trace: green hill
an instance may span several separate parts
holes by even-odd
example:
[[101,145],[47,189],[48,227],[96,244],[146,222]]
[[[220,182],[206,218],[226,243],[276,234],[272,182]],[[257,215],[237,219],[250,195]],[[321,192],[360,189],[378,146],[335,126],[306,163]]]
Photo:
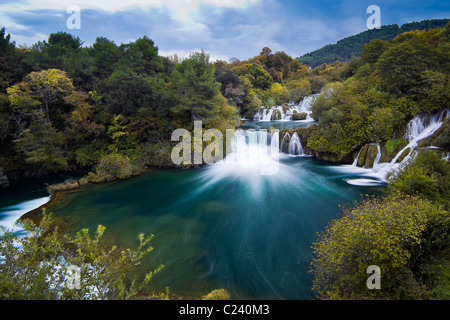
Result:
[[413,30],[420,30],[438,28],[444,27],[450,20],[450,19],[434,19],[430,20],[424,20],[420,22],[413,22],[404,24],[400,27],[396,24],[383,26],[379,29],[373,29],[365,31],[353,36],[347,37],[334,44],[327,45],[322,48],[306,54],[297,59],[304,64],[313,68],[325,63],[332,63],[336,61],[346,61],[359,56],[362,50],[362,46],[374,39],[389,40],[394,38],[399,34]]

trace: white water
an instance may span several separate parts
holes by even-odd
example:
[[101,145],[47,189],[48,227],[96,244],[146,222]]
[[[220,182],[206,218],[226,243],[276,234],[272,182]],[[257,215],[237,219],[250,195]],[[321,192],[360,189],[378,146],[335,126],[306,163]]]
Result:
[[[408,144],[396,154],[394,158],[389,163],[379,163],[381,156],[381,149],[379,144],[377,142],[378,151],[377,156],[374,162],[372,169],[365,169],[356,167],[361,151],[358,153],[357,157],[351,166],[355,173],[360,173],[367,177],[374,178],[377,180],[365,179],[350,179],[346,181],[350,184],[357,185],[371,185],[388,183],[387,179],[388,175],[394,173],[403,165],[408,163],[414,155],[414,152],[418,145],[419,141],[432,136],[442,125],[444,121],[448,116],[450,110],[445,110],[434,114],[419,115],[415,117],[408,123],[404,137],[408,142]],[[408,154],[404,157],[402,161],[398,162],[399,157],[409,149]]]
[[289,145],[289,154],[292,155],[304,155],[304,151],[299,137],[297,133],[298,132],[295,132],[290,140]]
[[317,95],[306,96],[299,104],[290,103],[286,110],[282,106],[278,106],[266,107],[262,106],[258,112],[254,116],[253,121],[292,121],[292,115],[295,113],[306,113],[307,115],[306,120],[299,120],[297,121],[310,122],[314,121],[311,115],[311,105]]
[[[24,214],[41,206],[48,202],[50,199],[49,195],[48,197],[43,197],[36,199],[23,202],[16,205],[4,208],[0,212],[3,217],[1,220],[0,226],[9,231],[17,232],[22,231],[22,228],[16,225],[16,221]],[[3,231],[0,227],[0,236],[3,236]]]

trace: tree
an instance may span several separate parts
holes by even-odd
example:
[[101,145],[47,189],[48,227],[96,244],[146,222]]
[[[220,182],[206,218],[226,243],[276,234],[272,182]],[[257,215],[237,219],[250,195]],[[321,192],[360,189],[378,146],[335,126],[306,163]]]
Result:
[[264,47],[261,52],[260,55],[262,55],[269,56],[272,52],[272,50],[268,47]]
[[408,38],[408,34],[403,34],[380,55],[377,64],[377,69],[383,81],[383,86],[387,92],[395,94],[405,94],[417,99],[418,93],[418,89],[423,85],[422,73],[428,69],[436,69],[438,64],[437,55],[437,50],[428,44],[424,39],[420,39],[416,34],[410,33]]
[[[74,87],[71,80],[67,77],[65,72],[57,69],[51,69],[38,72],[33,72],[26,76],[23,81],[7,89],[12,109],[11,119],[15,119],[18,130],[16,138],[14,142],[17,150],[24,153],[26,157],[26,162],[35,166],[41,166],[44,170],[52,172],[63,170],[67,170],[69,166],[67,159],[66,137],[64,133],[56,129],[51,120],[50,115],[51,111],[57,111],[50,108],[57,102],[59,107],[65,104],[63,99],[74,92]],[[57,112],[53,112],[56,118]]]
[[260,65],[256,63],[248,63],[250,64],[245,64],[241,66],[237,66],[232,68],[232,70],[241,76],[248,78],[254,87],[262,90],[266,90],[270,87],[273,82],[273,79],[267,71]]
[[225,91],[227,87],[228,87],[231,83],[232,87],[236,88],[240,86],[241,82],[238,75],[227,66],[222,66],[222,67],[215,70],[215,77],[216,81],[221,83],[221,90],[222,94],[225,94]]
[[131,69],[119,69],[114,71],[107,81],[106,91],[106,101],[107,109],[110,113],[128,115],[135,115],[138,109],[143,108],[151,109],[154,103],[153,96],[153,85],[154,79],[138,74]]
[[120,58],[121,52],[118,46],[113,42],[104,37],[97,37],[91,48],[89,48],[90,54],[94,59],[95,63],[95,70],[94,72],[97,77],[102,79],[107,78],[111,75],[115,68],[116,64]]
[[15,47],[15,42],[10,40],[10,34],[6,34],[5,28],[1,28],[0,31],[0,91],[1,93],[5,92],[8,87],[20,81],[27,72],[25,71],[26,67],[22,62],[23,58],[28,54],[28,50],[24,49],[20,49]]
[[67,77],[65,72],[57,69],[51,69],[38,72],[33,72],[26,76],[22,82],[7,89],[11,105],[17,109],[30,114],[36,114],[35,108],[39,107],[39,111],[43,110],[45,113],[44,122],[50,122],[50,105],[55,102],[72,93],[75,89],[71,80]]
[[174,94],[177,104],[170,109],[174,114],[181,115],[183,114],[192,120],[201,119],[207,120],[217,115],[219,111],[220,95],[219,86],[221,85],[214,79],[214,66],[209,59],[210,55],[202,51],[193,53],[186,59],[177,65],[172,75],[172,80],[174,87]]
[[163,63],[162,59],[158,54],[158,48],[155,46],[153,41],[146,36],[145,36],[134,41],[120,46],[121,54],[117,67],[120,68],[130,68],[134,72],[145,77],[154,76],[163,69]]
[[5,27],[2,27],[0,30],[0,57],[2,56],[6,56],[12,54],[15,48],[15,43],[10,41],[10,34],[7,34],[5,37],[6,32],[5,31]]
[[30,53],[24,60],[24,62],[36,71],[54,68],[57,69],[66,70],[65,60],[78,52],[83,42],[77,37],[65,32],[56,32],[49,35],[48,41],[40,41],[33,45]]
[[389,43],[380,39],[374,39],[369,42],[369,43],[362,45],[363,49],[361,53],[361,57],[360,62],[361,64],[368,63],[375,63],[381,55],[386,49],[389,45]]
[[14,141],[17,150],[24,153],[26,157],[25,161],[27,163],[45,170],[47,172],[55,172],[67,170],[69,169],[69,165],[65,156],[66,153],[64,149],[66,138],[63,132],[57,130],[49,123],[42,123],[39,121],[32,121],[29,127],[20,132],[18,136]]
[[[74,108],[69,114],[66,118],[67,128],[67,132],[70,139],[75,141],[80,142],[87,138],[91,136],[97,136],[104,131],[104,125],[95,123],[92,120],[94,112],[93,108],[86,100],[90,97],[86,94],[78,91],[76,91],[71,94],[65,97],[64,100],[67,104],[74,106]],[[94,95],[95,93],[90,92]]]

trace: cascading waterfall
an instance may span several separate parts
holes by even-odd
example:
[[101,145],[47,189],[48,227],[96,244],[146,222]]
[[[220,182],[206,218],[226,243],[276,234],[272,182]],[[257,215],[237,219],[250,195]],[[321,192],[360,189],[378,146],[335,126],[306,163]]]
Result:
[[[449,110],[445,110],[439,113],[431,114],[419,115],[413,118],[408,124],[406,129],[405,138],[409,143],[404,148],[400,150],[390,163],[383,163],[374,165],[373,171],[380,174],[384,181],[388,175],[388,174],[393,172],[399,168],[403,164],[408,162],[412,156],[420,140],[422,140],[431,136],[441,127],[445,118],[448,117]],[[397,163],[398,159],[409,148],[409,152],[400,163]]]
[[304,155],[304,153],[302,145],[299,137],[297,133],[298,132],[295,132],[292,137],[289,143],[289,154],[292,155]]
[[[449,114],[449,109],[433,114],[422,114],[415,117],[408,123],[404,137],[409,142],[406,146],[398,152],[390,162],[386,163],[387,162],[380,163],[381,155],[381,149],[379,143],[377,143],[378,152],[372,169],[364,169],[370,171],[362,173],[364,176],[375,178],[379,180],[378,182],[387,183],[387,179],[388,175],[393,173],[398,170],[400,166],[409,162],[412,158],[420,141],[432,136],[442,125],[445,118],[447,118]],[[375,182],[365,179],[352,179],[347,181],[348,183],[358,185],[371,185]],[[362,148],[351,166],[356,167]],[[407,154],[400,162],[398,159],[407,152]]]
[[281,142],[281,146],[280,150],[283,152],[287,153],[289,152],[289,148],[291,137],[289,133],[290,132],[286,132],[283,137],[282,141]]
[[4,208],[0,211],[0,215],[2,218],[0,225],[0,238],[3,234],[2,227],[8,230],[13,231],[16,233],[21,233],[24,229],[16,224],[17,220],[24,214],[43,205],[49,201],[51,197],[47,196],[32,200],[26,201],[17,205],[12,206]]
[[292,121],[294,113],[306,113],[307,115],[305,120],[298,120],[301,121],[314,121],[311,116],[311,107],[313,102],[317,95],[306,96],[299,104],[290,103],[287,107],[279,106],[273,106],[269,108],[262,106],[258,112],[254,116],[253,121]]
[[374,161],[373,167],[376,167],[378,165],[381,158],[381,154],[382,155],[380,143],[376,143],[377,149],[377,155]]
[[361,148],[358,154],[357,155],[357,156],[352,164],[353,167],[357,167],[357,164],[361,153],[363,149],[364,148]]

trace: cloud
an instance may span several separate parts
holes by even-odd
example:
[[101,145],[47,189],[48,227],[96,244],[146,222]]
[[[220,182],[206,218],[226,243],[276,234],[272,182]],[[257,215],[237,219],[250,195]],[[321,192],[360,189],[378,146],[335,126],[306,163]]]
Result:
[[82,9],[88,9],[99,10],[109,12],[114,12],[138,8],[142,9],[155,8],[160,8],[165,7],[182,15],[197,10],[200,4],[205,4],[220,8],[225,7],[242,8],[260,1],[258,0],[229,0],[225,1],[219,0],[132,0],[128,1],[118,0],[98,0],[94,1],[80,0],[29,0],[27,1],[1,1],[0,6],[5,10],[65,10],[72,5],[77,5]]
[[[211,58],[225,60],[236,57],[242,60],[258,55],[263,46],[268,46],[274,51],[284,51],[293,57],[297,57],[343,38],[365,30],[367,17],[366,10],[371,1],[367,0],[356,1],[346,0],[338,2],[331,0],[317,0],[313,2],[304,0],[135,0],[128,1],[118,0],[19,0],[15,2],[0,0],[0,20],[16,42],[30,45],[39,40],[45,40],[51,32],[67,31],[79,37],[88,45],[92,44],[97,36],[104,36],[118,44],[129,42],[146,35],[152,39],[159,48],[161,55],[177,54],[186,57],[190,53],[202,49],[211,54]],[[403,18],[418,16],[431,19],[447,14],[449,6],[441,3],[440,7],[435,0],[432,8],[427,9],[425,4],[412,0],[399,0],[398,4],[389,4],[387,0],[378,0],[382,13],[382,23],[404,23]],[[79,5],[81,9],[81,30],[67,30],[66,20],[69,16],[65,10],[71,5]],[[420,13],[415,9],[414,3],[421,8]]]

